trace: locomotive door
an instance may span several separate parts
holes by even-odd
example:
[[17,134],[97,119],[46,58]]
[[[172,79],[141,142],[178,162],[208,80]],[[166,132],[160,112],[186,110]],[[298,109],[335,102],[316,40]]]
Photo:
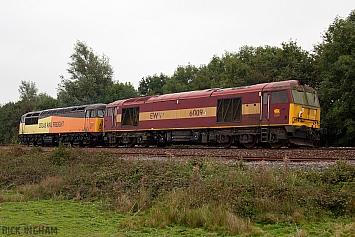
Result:
[[91,132],[95,130],[94,124],[95,125],[96,110],[87,110],[86,109],[85,114],[84,131],[87,132]]
[[261,129],[260,132],[260,136],[261,142],[268,142],[269,136],[269,130],[268,128],[270,124],[270,96],[269,92],[262,92],[260,98],[261,96],[261,102],[260,121],[260,125]]
[[270,96],[269,92],[262,92],[261,100],[261,104],[260,119],[261,126],[265,126],[265,125],[269,126],[270,122]]
[[113,112],[112,110],[111,120],[112,124],[112,128],[116,127],[117,125],[118,117],[117,119],[118,111],[119,107],[114,107]]
[[89,110],[85,110],[84,125],[84,131],[87,132],[89,131],[90,117],[90,112]]
[[270,121],[272,121],[272,124],[279,124],[277,125],[283,124],[287,124],[288,122],[288,115],[289,111],[288,107],[289,103],[288,102],[288,98],[286,90],[281,90],[279,91],[274,91],[271,93],[270,106],[269,104],[270,110],[269,108],[270,114]]

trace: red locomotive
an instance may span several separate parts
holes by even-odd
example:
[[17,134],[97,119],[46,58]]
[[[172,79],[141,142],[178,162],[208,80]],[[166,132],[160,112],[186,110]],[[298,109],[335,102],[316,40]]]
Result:
[[222,89],[210,89],[128,99],[116,101],[106,106],[104,121],[104,140],[107,145],[112,146],[124,145],[130,147],[137,145],[144,146],[154,145],[163,146],[170,144],[195,144],[218,145],[226,147],[233,145],[242,145],[247,148],[251,148],[257,144],[262,146],[267,145],[275,148],[294,145],[303,146],[314,146],[320,141],[320,134],[326,134],[326,129],[320,127],[320,107],[316,91],[307,85],[303,85],[297,80],[267,83],[241,87]]

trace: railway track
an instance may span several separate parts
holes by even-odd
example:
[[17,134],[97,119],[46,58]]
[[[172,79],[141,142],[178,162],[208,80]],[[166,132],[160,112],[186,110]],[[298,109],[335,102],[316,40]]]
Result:
[[[262,157],[258,156],[254,157],[249,156],[245,157],[239,157],[227,155],[222,155],[212,156],[214,155],[207,156],[195,155],[179,154],[163,153],[159,154],[145,153],[134,153],[128,152],[130,153],[123,152],[125,153],[119,152],[111,152],[118,155],[126,157],[136,157],[140,158],[151,157],[158,157],[171,159],[180,158],[186,159],[191,158],[200,158],[207,157],[213,159],[213,158],[231,160],[254,161],[278,161],[301,162],[315,162],[320,161],[325,162],[325,161],[329,162],[333,162],[339,160],[338,158],[322,157],[317,158],[313,157],[287,157],[289,156],[281,157]],[[354,156],[349,158],[340,158],[342,159],[351,161],[355,161],[355,160]]]
[[151,148],[113,148],[115,149],[107,148],[101,148],[100,150],[119,156],[130,157],[157,157],[173,159],[180,158],[180,159],[195,158],[204,158],[219,159],[232,160],[255,161],[279,161],[302,162],[312,162],[322,161],[333,162],[342,159],[351,161],[355,161],[355,148],[328,148],[320,149],[322,148],[290,149],[227,149],[211,147],[197,148],[180,148],[176,147],[162,148],[153,147]]
[[[187,147],[171,146],[173,147],[160,148],[156,147],[142,148],[137,147],[133,148],[108,148],[104,147],[86,148],[72,148],[75,149],[83,149],[89,152],[103,152],[114,155],[118,157],[133,157],[145,159],[157,158],[172,159],[205,158],[230,160],[257,161],[278,161],[301,162],[319,162],[323,161],[328,162],[333,162],[342,159],[351,161],[355,161],[355,147],[346,147],[342,148],[338,147],[334,148],[299,148],[263,149],[244,149],[236,148],[226,149],[218,147],[195,147],[191,146]],[[57,147],[44,147],[41,149],[45,152],[50,152]],[[8,149],[12,146],[0,145],[0,149]],[[23,146],[19,146],[23,149],[32,149],[31,147]]]

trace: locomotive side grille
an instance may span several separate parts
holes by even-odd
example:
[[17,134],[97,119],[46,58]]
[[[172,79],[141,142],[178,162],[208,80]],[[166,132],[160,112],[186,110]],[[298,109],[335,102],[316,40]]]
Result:
[[123,108],[122,111],[122,120],[121,125],[124,126],[138,126],[139,118],[139,107],[133,107],[131,108]]
[[217,122],[241,122],[242,109],[241,98],[229,98],[225,99],[222,99],[218,100],[217,107]]

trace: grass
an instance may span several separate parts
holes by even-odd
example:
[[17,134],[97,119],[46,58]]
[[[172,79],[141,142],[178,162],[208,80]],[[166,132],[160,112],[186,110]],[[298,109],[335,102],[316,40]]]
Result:
[[[216,234],[210,233],[202,229],[195,228],[173,227],[161,229],[141,227],[133,229],[129,228],[123,228],[118,225],[123,221],[131,219],[130,215],[121,215],[112,210],[106,210],[101,202],[80,202],[72,200],[62,201],[42,200],[40,201],[14,202],[4,202],[0,204],[0,233],[4,235],[2,228],[5,227],[9,228],[14,227],[18,228],[20,234],[11,234],[11,236],[26,236],[29,228],[42,227],[54,229],[57,231],[45,236],[57,235],[58,236],[134,236],[179,236],[183,235],[198,236],[215,236]],[[33,234],[35,236],[41,234]]]
[[60,236],[110,236],[111,233],[118,233],[117,223],[121,217],[120,215],[114,215],[110,212],[103,212],[98,203],[80,203],[72,201],[59,201],[43,200],[42,201],[10,202],[0,203],[1,212],[0,221],[1,225],[10,227],[12,226],[21,227],[22,235],[25,231],[25,228],[32,226],[41,226],[57,228],[57,234]]
[[180,236],[184,235],[197,236],[320,236],[349,236],[354,231],[355,203],[355,166],[341,160],[323,172],[292,170],[285,164],[284,168],[269,169],[262,164],[256,168],[247,168],[243,162],[233,165],[223,165],[209,158],[189,159],[183,162],[165,161],[122,160],[110,154],[97,151],[60,147],[48,153],[41,148],[27,148],[15,146],[8,150],[0,150],[0,209],[0,226],[24,226],[28,225],[57,226],[61,236]]
[[[25,228],[40,226],[41,227],[57,228],[57,234],[53,233],[45,236],[50,236],[54,235],[61,236],[225,236],[227,233],[221,230],[209,231],[202,228],[195,228],[178,225],[169,226],[164,228],[143,226],[139,223],[143,220],[149,221],[150,216],[146,214],[137,216],[125,215],[119,214],[112,210],[105,209],[103,204],[99,202],[86,202],[70,200],[62,201],[43,200],[39,201],[15,202],[6,202],[0,203],[0,227],[19,227],[20,235],[14,234],[10,236],[26,236],[25,232]],[[252,231],[241,233],[241,236],[299,236],[354,236],[355,230],[355,220],[352,218],[339,218],[331,221],[317,222],[300,225],[290,223],[268,224],[253,224]],[[1,231],[1,236],[5,236]]]
[[134,236],[138,235],[143,236],[150,236],[155,235],[164,236],[168,232],[172,234],[179,234],[185,232],[191,235],[208,235],[208,232],[197,229],[196,230],[183,228],[170,228],[170,230],[159,230],[152,228],[139,228],[135,230],[120,228],[118,224],[129,217],[118,214],[115,211],[103,210],[101,203],[97,202],[58,201],[44,200],[40,201],[16,202],[18,203],[8,202],[0,203],[0,227],[18,227],[20,234],[10,236],[21,236],[25,235],[26,228],[35,227],[48,227],[56,230],[56,234],[53,230],[51,235],[66,236]]

